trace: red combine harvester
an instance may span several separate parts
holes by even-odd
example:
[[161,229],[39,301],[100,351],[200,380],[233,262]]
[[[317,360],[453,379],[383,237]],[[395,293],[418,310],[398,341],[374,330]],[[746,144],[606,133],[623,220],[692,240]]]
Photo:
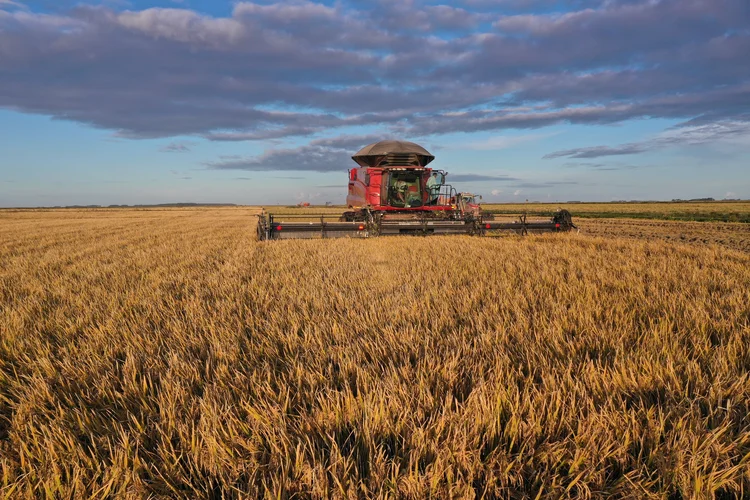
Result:
[[559,210],[551,220],[529,221],[525,215],[514,221],[495,221],[491,214],[483,213],[476,196],[468,193],[458,193],[447,181],[447,172],[426,167],[435,157],[416,143],[402,141],[381,141],[365,147],[352,157],[359,167],[349,170],[347,205],[350,209],[342,214],[324,214],[284,215],[283,221],[264,211],[259,215],[258,240],[346,237],[372,237],[384,235],[404,235],[455,234],[486,235],[496,231],[514,231],[520,234],[531,232],[553,232],[570,231],[574,226],[569,211]]

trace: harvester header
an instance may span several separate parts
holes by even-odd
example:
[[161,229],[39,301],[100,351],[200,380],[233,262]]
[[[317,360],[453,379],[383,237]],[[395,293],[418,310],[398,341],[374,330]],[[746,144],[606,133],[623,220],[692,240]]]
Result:
[[455,234],[488,235],[500,231],[514,231],[518,233],[570,231],[574,226],[569,212],[560,209],[550,221],[528,221],[524,215],[513,221],[496,221],[492,215],[482,211],[478,195],[457,192],[447,181],[448,172],[427,167],[436,158],[420,145],[408,141],[386,140],[367,145],[351,157],[358,166],[349,170],[347,205],[349,210],[338,215],[322,214],[284,215],[283,221],[264,211],[259,215],[258,238],[262,240],[296,238],[363,237],[411,234],[423,235],[436,234]]

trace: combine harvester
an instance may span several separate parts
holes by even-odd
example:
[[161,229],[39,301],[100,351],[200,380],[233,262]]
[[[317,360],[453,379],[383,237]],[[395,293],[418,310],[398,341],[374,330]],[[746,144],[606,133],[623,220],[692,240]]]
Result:
[[568,211],[560,209],[551,220],[527,220],[524,214],[514,221],[496,221],[492,215],[483,213],[475,195],[458,192],[446,182],[447,172],[426,167],[435,157],[416,143],[402,141],[381,141],[365,147],[351,158],[360,166],[349,171],[347,204],[350,210],[340,214],[306,214],[284,215],[282,221],[264,211],[259,215],[258,240],[349,237],[373,237],[385,235],[404,235],[457,234],[486,235],[496,231],[513,231],[519,234],[569,231],[575,227]]

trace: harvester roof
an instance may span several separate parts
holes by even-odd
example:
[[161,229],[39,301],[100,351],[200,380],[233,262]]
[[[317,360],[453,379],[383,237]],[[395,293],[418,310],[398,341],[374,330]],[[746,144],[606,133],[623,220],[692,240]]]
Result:
[[363,167],[404,166],[409,166],[424,167],[436,158],[421,146],[412,142],[393,140],[383,140],[364,147],[351,158]]

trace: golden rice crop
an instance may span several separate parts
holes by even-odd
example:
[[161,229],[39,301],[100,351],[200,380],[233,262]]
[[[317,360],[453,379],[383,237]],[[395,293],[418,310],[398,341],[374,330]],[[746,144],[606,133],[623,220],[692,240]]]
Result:
[[467,236],[256,242],[253,209],[209,209],[0,212],[0,495],[10,498],[330,498],[544,498],[613,496],[623,498],[730,498],[750,495],[750,255],[721,247],[597,237],[585,233],[492,239]]

